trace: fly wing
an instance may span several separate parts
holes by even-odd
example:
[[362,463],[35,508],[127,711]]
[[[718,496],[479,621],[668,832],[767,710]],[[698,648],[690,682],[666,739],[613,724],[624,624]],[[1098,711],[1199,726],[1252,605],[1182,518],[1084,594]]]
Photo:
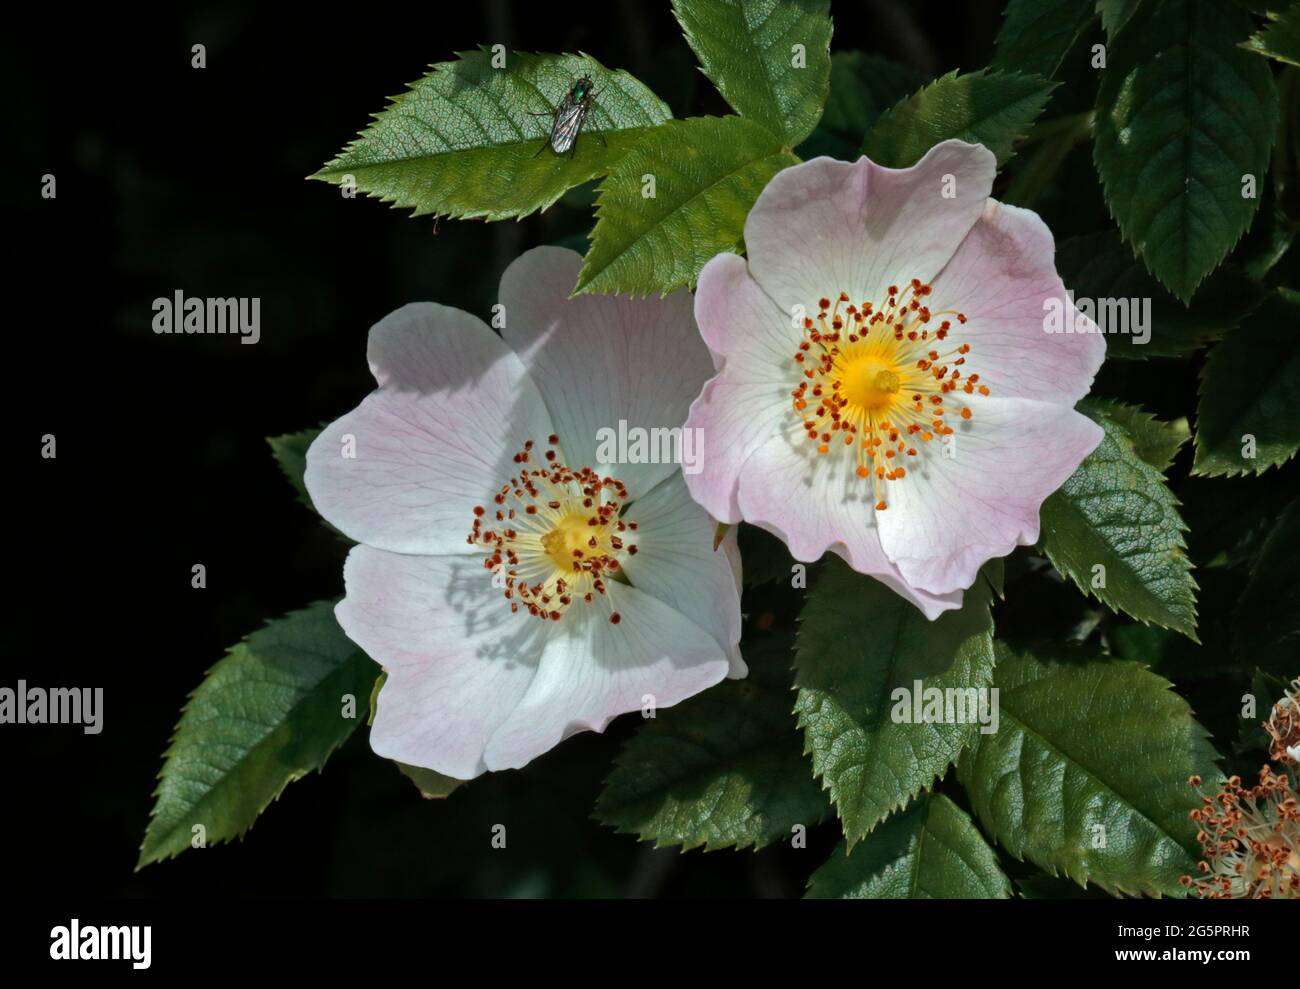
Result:
[[588,110],[586,102],[571,102],[567,98],[556,110],[551,133],[551,145],[556,154],[562,154],[570,150],[576,140]]

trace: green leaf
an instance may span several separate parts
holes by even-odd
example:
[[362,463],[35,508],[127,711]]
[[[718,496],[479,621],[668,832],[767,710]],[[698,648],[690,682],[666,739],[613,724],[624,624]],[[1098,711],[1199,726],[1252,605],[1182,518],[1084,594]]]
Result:
[[[390,104],[362,134],[312,177],[343,185],[351,175],[358,190],[401,208],[413,208],[415,217],[428,214],[499,219],[524,216],[548,207],[569,189],[603,174],[652,127],[671,118],[667,106],[628,73],[610,71],[588,56],[507,53],[505,68],[492,68],[490,51],[462,52],[458,61],[439,64]],[[597,95],[572,155],[557,155],[546,146],[553,110],[582,75],[592,77]]]
[[1184,542],[1185,525],[1177,511],[1178,502],[1170,491],[1160,470],[1139,456],[1134,438],[1119,420],[1085,405],[1080,409],[1100,424],[1105,434],[1101,442],[1060,489],[1044,501],[1041,512],[1041,540],[1044,551],[1058,571],[1073,580],[1082,591],[1139,620],[1170,628],[1196,639],[1196,586]]
[[743,563],[742,578],[745,586],[753,587],[776,581],[785,581],[789,587],[795,572],[793,568],[796,564],[784,543],[780,539],[764,530],[746,523],[739,523],[738,542]]
[[[943,776],[979,726],[973,702],[961,722],[925,722],[931,711],[923,707],[920,724],[914,721],[914,705],[928,701],[930,688],[961,690],[963,704],[991,683],[993,658],[990,584],[981,578],[966,594],[963,608],[930,621],[916,607],[874,579],[855,573],[837,558],[829,561],[807,598],[800,616],[795,658],[797,700],[795,708],[816,773],[831,791],[849,848],[886,817]],[[915,694],[915,681],[921,681],[922,693]]]
[[1000,600],[1005,600],[1005,566],[1006,558],[995,558],[987,562],[980,572],[980,579],[988,585],[990,591]]
[[859,146],[867,131],[881,114],[924,84],[926,78],[915,69],[879,56],[858,51],[832,53],[830,94],[819,125],[843,136],[856,135],[855,147]]
[[1277,92],[1267,65],[1234,45],[1250,28],[1250,16],[1209,0],[1168,0],[1143,7],[1112,46],[1098,94],[1094,156],[1111,213],[1150,271],[1179,298],[1188,302],[1203,278],[1219,264],[1248,227],[1260,198],[1243,196],[1243,178],[1253,176],[1257,190],[1262,188],[1279,119]]
[[1295,3],[1282,13],[1268,12],[1270,23],[1264,30],[1256,34],[1241,45],[1246,49],[1276,60],[1300,66],[1300,3]]
[[426,799],[441,799],[446,797],[466,781],[445,776],[430,769],[393,761],[400,771],[416,785],[422,797]]
[[1081,888],[1068,880],[1039,873],[1017,878],[1015,882],[1018,898],[1029,900],[1089,899],[1110,899],[1105,894]]
[[[167,753],[137,868],[174,856],[190,846],[199,825],[207,845],[243,836],[258,816],[292,781],[322,767],[329,756],[360,724],[377,667],[340,631],[330,602],[319,602],[270,622],[229,650],[189,697]],[[351,695],[352,717],[345,717],[346,696]]]
[[1267,293],[1243,271],[1226,264],[1207,278],[1197,293],[1196,305],[1189,307],[1177,299],[1152,277],[1114,230],[1068,239],[1058,246],[1056,264],[1066,285],[1078,300],[1088,299],[1095,306],[1106,300],[1130,300],[1130,308],[1140,319],[1145,317],[1145,300],[1150,300],[1150,321],[1143,333],[1131,326],[1129,334],[1108,334],[1107,359],[1139,359],[1186,356],[1217,340],[1251,314]]
[[693,284],[705,263],[716,254],[740,247],[745,219],[754,201],[774,174],[799,160],[781,148],[781,142],[762,127],[738,116],[694,118],[671,122],[653,130],[615,166],[600,186],[595,230],[578,283],[578,292],[626,293],[631,295],[666,294],[679,286]]
[[376,714],[378,698],[383,686],[386,681],[388,676],[387,671],[381,669],[374,681],[370,691],[369,698],[367,726],[373,726]]
[[1062,165],[1077,146],[1091,140],[1094,115],[1090,110],[1037,125],[1030,133],[1030,140],[1037,142],[1037,146],[1019,163],[1002,197],[1003,202],[1029,207],[1047,190],[1060,171]]
[[1281,208],[1274,204],[1261,210],[1251,228],[1234,253],[1233,258],[1251,279],[1262,280],[1290,250],[1300,232],[1300,225],[1290,219]]
[[829,860],[811,876],[807,896],[811,898],[981,899],[1011,897],[1010,884],[998,865],[997,856],[985,841],[969,816],[944,795],[923,794],[903,812],[893,815],[863,841],[851,855],[847,853],[847,843],[841,840]]
[[673,9],[689,43],[699,59],[704,73],[738,114],[759,123],[781,139],[787,148],[792,148],[813,132],[827,99],[831,62],[829,48],[832,31],[828,0],[673,0]]
[[948,73],[894,106],[879,118],[864,142],[863,152],[878,164],[902,169],[916,163],[931,147],[949,138],[986,145],[995,155],[1000,166],[1011,157],[1013,141],[1024,135],[1046,104],[1056,84],[1031,75],[983,70],[966,74]]
[[1273,707],[1286,694],[1289,685],[1283,676],[1256,669],[1251,676],[1249,693],[1253,696],[1256,707],[1254,717],[1241,717],[1232,751],[1238,756],[1249,753],[1257,753],[1261,761],[1268,758],[1273,740],[1270,734],[1264,729],[1262,722],[1271,717]]
[[[321,427],[267,438],[274,458],[295,492],[298,501],[312,511],[317,512],[305,487],[306,451],[321,431]],[[346,543],[353,544],[352,540],[317,513],[321,524]]]
[[1078,0],[1009,0],[1004,13],[1004,20],[996,40],[996,51],[991,63],[992,68],[1024,72],[1051,78],[1070,49],[1096,17],[1096,12],[1089,3]]
[[1186,703],[1165,680],[1136,663],[1120,660],[1062,661],[1014,653],[999,642],[995,684],[999,692],[999,731],[976,736],[957,769],[976,815],[992,838],[1018,859],[1028,859],[1053,875],[1063,874],[1081,885],[1090,881],[1111,892],[1182,895],[1179,877],[1194,872],[1197,857],[1196,825],[1187,814],[1199,801],[1187,780],[1195,773],[1210,781],[1219,777],[1214,751]]
[[[1181,684],[1196,679],[1223,675],[1231,672],[1236,666],[1225,643],[1197,644],[1169,630],[1140,624],[1110,626],[1105,634],[1111,653],[1119,658],[1133,660],[1161,675],[1176,680]],[[1217,626],[1207,626],[1207,637],[1213,638],[1219,630]]]
[[1252,319],[1238,328],[1212,350],[1203,370],[1197,416],[1193,473],[1208,476],[1260,473],[1289,461],[1300,447],[1300,413],[1293,392],[1300,370],[1300,293],[1280,288],[1257,310]]
[[[1189,526],[1189,552],[1202,572],[1210,568],[1241,569],[1248,571],[1253,567],[1274,524],[1294,496],[1296,479],[1300,474],[1300,462],[1292,462],[1269,483],[1259,483],[1252,477],[1195,478],[1180,489],[1184,505],[1182,513]],[[1224,512],[1224,505],[1232,505],[1232,512]]]
[[1103,26],[1109,40],[1113,41],[1118,32],[1124,27],[1136,12],[1142,0],[1097,0],[1097,9],[1100,14]]
[[1280,518],[1265,542],[1257,564],[1235,610],[1233,620],[1233,652],[1244,666],[1255,666],[1280,676],[1294,677],[1300,667],[1300,610],[1296,605],[1300,598],[1300,570],[1295,563],[1300,550],[1300,500],[1292,502]]
[[304,479],[307,449],[322,430],[317,428],[266,438],[274,457],[284,475],[294,489],[298,501],[310,509],[315,510],[305,486]]
[[1133,442],[1135,453],[1143,460],[1163,473],[1172,463],[1180,448],[1190,438],[1190,429],[1186,417],[1167,422],[1160,420],[1136,406],[1106,399],[1088,399],[1081,405],[1090,412],[1108,418],[1122,428]]
[[744,680],[728,680],[675,707],[658,711],[623,749],[594,809],[597,819],[623,833],[633,833],[660,846],[679,845],[684,849],[762,846],[791,836],[796,825],[810,827],[824,818],[830,807],[812,777],[790,714],[787,652],[784,648],[746,649],[750,675]]
[[713,540],[713,549],[716,551],[728,534],[733,525],[732,523],[716,522]]
[[883,112],[921,86],[926,78],[914,69],[872,54],[856,51],[832,52],[829,95],[823,115],[812,135],[795,151],[804,160],[824,154],[842,158],[855,158],[869,129]]

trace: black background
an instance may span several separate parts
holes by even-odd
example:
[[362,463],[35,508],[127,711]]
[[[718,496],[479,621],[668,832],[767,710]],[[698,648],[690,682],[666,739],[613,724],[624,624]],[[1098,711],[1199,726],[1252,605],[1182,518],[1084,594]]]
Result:
[[[315,426],[352,408],[372,385],[363,357],[367,327],[406,301],[430,299],[486,315],[501,271],[525,247],[583,234],[591,225],[591,191],[574,192],[542,216],[506,223],[419,219],[306,179],[426,66],[483,43],[544,52],[584,51],[649,83],[679,115],[728,112],[696,68],[666,1],[581,4],[531,2],[391,5],[191,4],[70,12],[50,5],[27,10],[6,25],[6,216],[19,218],[5,251],[10,321],[4,336],[6,587],[0,685],[104,686],[105,729],[94,737],[73,726],[1,726],[6,889],[49,895],[797,895],[836,837],[823,828],[802,852],[781,845],[758,854],[655,852],[590,820],[591,804],[627,725],[568,741],[524,771],[484,777],[443,803],[424,802],[392,766],[372,755],[360,730],[320,774],[293,784],[240,844],[216,846],[133,872],[163,751],[185,697],[227,647],[271,617],[340,593],[343,547],[295,499],[271,458],[264,437]],[[872,2],[836,3],[834,48],[876,52],[931,72],[986,64],[1002,6],[996,2]],[[180,289],[193,296],[260,296],[263,338],[253,347],[230,337],[158,336],[150,331],[151,301]],[[489,849],[491,824],[511,825],[510,852]],[[38,457],[45,433],[57,436],[57,460]],[[207,566],[207,589],[190,588],[192,564]],[[57,176],[57,199],[40,198],[43,174]],[[207,68],[191,68],[192,44],[207,45]]]

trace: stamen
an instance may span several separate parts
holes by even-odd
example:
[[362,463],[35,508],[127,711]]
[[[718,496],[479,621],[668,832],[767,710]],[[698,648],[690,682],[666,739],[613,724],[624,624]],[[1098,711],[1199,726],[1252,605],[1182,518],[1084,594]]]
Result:
[[836,445],[854,449],[857,477],[872,480],[878,511],[887,509],[883,481],[900,481],[907,475],[902,460],[919,456],[918,449],[902,437],[919,437],[922,445],[955,432],[944,420],[949,413],[969,422],[974,413],[960,396],[989,395],[988,387],[979,383],[979,373],[964,374],[970,343],[943,350],[931,343],[947,341],[955,322],[964,326],[968,317],[954,310],[933,311],[921,301],[932,293],[932,287],[913,277],[904,287],[889,285],[883,305],[869,300],[854,305],[846,292],[819,299],[817,317],[804,319],[804,336],[794,357],[801,379],[791,393],[792,405],[818,455],[829,455],[833,438],[843,438]]
[[1300,898],[1300,806],[1286,774],[1277,774],[1266,764],[1260,769],[1258,786],[1245,787],[1238,775],[1228,779],[1214,796],[1203,793],[1201,777],[1194,776],[1188,781],[1201,795],[1201,807],[1191,810],[1189,817],[1199,825],[1197,839],[1203,849],[1198,871],[1205,879],[1182,876],[1179,882],[1204,898]]
[[[489,550],[483,566],[500,582],[513,613],[524,607],[531,616],[557,622],[578,599],[591,604],[597,595],[607,596],[606,579],[621,579],[621,554],[636,555],[637,545],[626,542],[625,534],[637,530],[637,524],[620,517],[628,496],[624,483],[586,467],[576,470],[559,463],[556,449],[544,451],[544,465],[534,466],[532,455],[533,444],[531,440],[513,459],[522,469],[493,495],[495,528],[482,524],[488,509],[477,505],[467,542]],[[622,617],[611,609],[609,620],[617,625]],[[557,435],[548,437],[549,446],[559,445]]]

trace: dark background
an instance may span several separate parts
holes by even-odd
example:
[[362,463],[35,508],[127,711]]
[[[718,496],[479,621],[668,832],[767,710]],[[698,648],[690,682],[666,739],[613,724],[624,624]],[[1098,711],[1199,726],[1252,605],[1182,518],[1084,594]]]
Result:
[[[484,43],[542,52],[584,51],[647,82],[680,115],[728,112],[695,65],[665,0],[591,4],[516,2],[399,5],[191,4],[93,14],[40,5],[6,24],[6,217],[18,217],[5,262],[11,317],[4,339],[6,586],[0,685],[104,686],[104,733],[89,737],[77,726],[3,726],[5,888],[98,895],[797,895],[836,837],[823,827],[800,853],[783,844],[760,853],[657,853],[590,820],[591,804],[628,725],[570,740],[525,770],[481,778],[444,802],[428,802],[357,733],[320,774],[292,784],[240,845],[217,845],[132,873],[163,751],[186,696],[225,649],[270,617],[340,593],[343,547],[293,498],[263,438],[317,425],[351,409],[372,385],[363,356],[368,326],[404,302],[428,299],[487,314],[501,270],[523,249],[588,231],[592,192],[577,189],[545,214],[519,223],[419,219],[306,179],[429,64]],[[985,65],[999,21],[999,2],[868,2],[834,3],[835,48],[877,52],[930,73]],[[182,288],[188,296],[260,296],[263,338],[251,347],[233,337],[157,336],[150,331],[151,300]],[[499,821],[511,826],[509,854],[489,849],[489,829]],[[58,459],[39,459],[40,436],[57,435]],[[42,174],[57,176],[57,200],[39,197]],[[207,565],[207,589],[190,588],[192,564]],[[191,44],[207,45],[207,68],[191,69]]]

